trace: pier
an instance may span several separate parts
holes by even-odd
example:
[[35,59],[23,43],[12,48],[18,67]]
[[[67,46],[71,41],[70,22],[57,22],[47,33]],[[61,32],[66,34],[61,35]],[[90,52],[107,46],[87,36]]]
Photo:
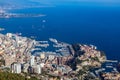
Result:
[[111,62],[118,63],[118,61],[116,60],[105,60],[105,62]]

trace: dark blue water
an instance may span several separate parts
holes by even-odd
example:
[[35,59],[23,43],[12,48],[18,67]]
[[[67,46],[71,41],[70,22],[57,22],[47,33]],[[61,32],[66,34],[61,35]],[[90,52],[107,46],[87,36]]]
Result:
[[[103,7],[86,7],[74,6],[70,7],[63,6],[65,7],[60,7],[42,8],[30,9],[14,10],[10,12],[25,13],[38,13],[45,14],[48,16],[37,18],[16,18],[4,19],[0,19],[0,26],[4,27],[6,30],[1,33],[5,33],[9,32],[16,33],[22,33],[23,36],[28,36],[26,37],[35,36],[38,37],[35,39],[40,40],[48,40],[48,38],[52,37],[58,39],[58,40],[70,43],[76,43],[93,44],[99,47],[98,48],[98,49],[103,50],[107,55],[108,59],[116,59],[120,60],[120,10],[119,8]],[[42,22],[42,20],[46,20],[46,22]]]

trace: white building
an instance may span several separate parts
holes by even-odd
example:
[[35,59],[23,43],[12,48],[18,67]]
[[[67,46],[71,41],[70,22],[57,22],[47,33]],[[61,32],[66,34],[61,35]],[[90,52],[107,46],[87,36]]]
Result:
[[14,35],[11,33],[7,33],[6,36],[10,38]]
[[40,56],[41,59],[44,59],[45,57],[45,53],[41,53]]
[[27,73],[28,71],[29,64],[27,63],[26,62],[23,66],[23,71]]
[[21,73],[21,64],[19,63],[14,63],[11,65],[12,71],[12,73],[19,73],[17,74]]
[[49,55],[48,58],[49,56],[49,60],[52,60],[56,57],[53,55]]
[[34,69],[34,73],[41,74],[41,66],[39,65],[37,65],[33,67]]
[[33,66],[35,63],[35,56],[31,56],[30,62],[30,66]]
[[43,68],[45,65],[45,63],[40,63],[41,68]]

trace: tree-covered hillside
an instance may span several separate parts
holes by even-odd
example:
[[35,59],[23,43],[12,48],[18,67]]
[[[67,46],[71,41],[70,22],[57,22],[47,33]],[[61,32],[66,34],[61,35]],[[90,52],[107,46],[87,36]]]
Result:
[[4,72],[0,72],[0,80],[38,80],[38,79],[33,77],[33,78],[28,79],[23,76],[22,76],[19,74],[14,74],[16,73],[12,74],[14,73]]

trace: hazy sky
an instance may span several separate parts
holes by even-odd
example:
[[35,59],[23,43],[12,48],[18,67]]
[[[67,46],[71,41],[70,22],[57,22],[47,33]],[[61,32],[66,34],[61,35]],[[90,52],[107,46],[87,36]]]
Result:
[[53,2],[57,3],[62,2],[69,2],[67,3],[72,2],[95,2],[100,3],[98,2],[103,3],[118,3],[119,2],[120,4],[120,0],[31,0],[29,1],[33,1],[46,2]]
[[107,6],[120,6],[120,0],[29,0],[32,1],[37,1],[43,3],[50,4],[59,5],[63,5],[61,4],[66,5],[72,4],[75,5],[75,4],[79,5],[83,4],[81,5],[85,4],[83,5],[94,5]]
[[80,5],[85,6],[117,6],[118,7],[119,6],[120,8],[120,0],[0,0],[0,3],[4,2],[9,4],[18,5],[28,5],[33,4],[30,2],[36,2],[41,3],[37,5],[46,5],[44,6],[49,5],[47,6],[51,5],[55,6],[58,5],[62,6],[63,5],[76,5],[80,6],[78,5],[82,6]]

